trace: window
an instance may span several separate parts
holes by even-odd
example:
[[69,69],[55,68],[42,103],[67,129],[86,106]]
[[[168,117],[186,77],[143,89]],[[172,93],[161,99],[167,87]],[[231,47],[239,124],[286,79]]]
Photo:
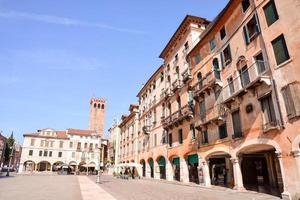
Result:
[[176,63],[178,60],[178,54],[176,54],[174,60]]
[[73,142],[70,142],[69,144],[69,148],[73,148]]
[[216,47],[216,42],[214,37],[211,41],[210,39],[209,45],[210,43],[210,50],[213,51]]
[[32,156],[33,154],[33,150],[29,150],[29,156]]
[[223,67],[223,68],[230,64],[232,60],[230,46],[229,44],[223,51],[221,54],[222,61]]
[[202,144],[208,144],[208,133],[206,130],[202,132]]
[[63,148],[63,143],[65,142],[61,141],[60,140],[59,147],[59,148]]
[[279,19],[279,18],[276,7],[274,0],[270,0],[269,3],[266,4],[263,9],[265,14],[267,25],[270,26]]
[[227,130],[226,123],[219,126],[219,138],[222,139],[226,138],[227,136]]
[[30,145],[33,146],[34,146],[35,142],[35,140],[36,139],[32,138],[31,139]]
[[95,104],[94,102],[94,108],[98,107],[97,106],[96,102]]
[[254,57],[255,61],[257,65],[258,69],[257,69],[259,74],[263,73],[264,71],[265,73],[266,68],[264,60],[263,55],[264,54],[260,53],[258,55]]
[[222,41],[226,36],[226,33],[225,26],[221,28],[223,29],[220,30],[220,37]]
[[241,121],[240,116],[240,111],[238,110],[233,112],[232,113],[232,118],[234,133],[232,137],[234,138],[232,139],[242,137],[243,134],[242,133]]
[[44,145],[44,140],[41,140],[40,145],[40,147],[43,147]]
[[102,108],[101,107],[101,104],[98,104],[98,109]]
[[44,155],[42,156],[47,157],[48,155],[48,151],[44,151]]
[[79,141],[77,145],[77,150],[80,150],[81,148],[81,143]]
[[248,0],[242,0],[242,6],[243,12],[246,12],[250,5],[250,1]]
[[260,29],[258,21],[257,15],[253,15],[253,16],[249,22],[243,27],[245,41],[247,45],[251,42],[259,35],[260,31]]
[[179,129],[178,132],[178,138],[179,144],[182,144],[183,142],[183,133],[182,129]]
[[200,116],[202,120],[205,118],[206,114],[205,100],[204,100],[199,103],[200,105]]
[[89,150],[93,150],[93,144],[91,142],[89,145]]
[[44,152],[40,150],[39,153],[40,158],[41,157],[43,153]]
[[85,149],[89,146],[88,145],[87,143],[84,143],[84,147]]
[[187,50],[189,47],[189,43],[187,41],[184,45],[184,49]]
[[165,73],[161,72],[160,79],[161,82],[163,82],[164,78],[164,74]]
[[173,144],[172,139],[172,133],[169,133],[168,137],[169,135],[168,139],[169,147],[172,147],[172,142]]
[[275,113],[273,103],[271,94],[268,95],[260,99],[263,114],[264,122],[264,129],[269,129],[267,128],[273,127],[277,125]]
[[196,65],[200,63],[201,62],[201,58],[200,54],[198,54],[194,57],[195,65]]
[[276,59],[277,65],[279,65],[289,59],[291,59],[290,58],[287,47],[285,40],[284,35],[281,35],[275,39],[271,42],[273,47],[274,54]]
[[104,109],[105,107],[104,103],[103,105],[102,103],[101,109]]
[[62,157],[62,152],[58,152],[58,157]]
[[49,151],[49,157],[52,157],[52,151]]
[[166,144],[167,142],[167,137],[168,135],[166,130],[164,130],[162,134],[162,144]]
[[190,126],[190,130],[191,138],[192,140],[196,139],[196,133],[194,125],[195,124],[191,124]]
[[72,158],[75,158],[75,152],[72,152]]
[[284,98],[285,105],[288,119],[291,119],[295,117],[300,116],[300,100],[299,96],[300,92],[300,87],[299,83],[295,82],[293,83],[291,83],[286,86],[281,90],[283,98]]
[[229,94],[232,95],[235,91],[233,82],[233,78],[231,77],[230,76],[227,80],[229,89]]

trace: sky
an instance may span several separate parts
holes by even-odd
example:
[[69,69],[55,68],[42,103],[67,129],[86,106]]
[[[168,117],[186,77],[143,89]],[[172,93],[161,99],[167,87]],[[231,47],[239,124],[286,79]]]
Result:
[[107,106],[105,122],[105,135],[114,119],[118,119],[123,114],[127,114],[130,103],[137,103],[136,96],[142,86],[163,61],[158,57],[161,52],[181,22],[187,14],[203,17],[211,21],[224,7],[228,0],[122,0],[41,0],[0,0],[0,122],[0,129],[3,135],[10,135],[12,130],[18,142],[23,143],[23,133],[34,132],[38,129],[51,128],[58,130],[64,130],[68,128],[76,128],[87,129],[89,117],[89,103],[91,96],[107,98]]

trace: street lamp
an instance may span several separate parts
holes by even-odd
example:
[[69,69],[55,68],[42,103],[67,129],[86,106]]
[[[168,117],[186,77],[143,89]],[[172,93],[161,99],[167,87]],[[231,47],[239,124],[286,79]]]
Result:
[[101,167],[102,153],[103,149],[101,139],[101,137],[98,138],[100,138],[99,141],[100,139],[100,144],[98,148],[99,149],[99,153],[98,160],[99,166],[96,182],[98,184],[100,184],[101,172]]

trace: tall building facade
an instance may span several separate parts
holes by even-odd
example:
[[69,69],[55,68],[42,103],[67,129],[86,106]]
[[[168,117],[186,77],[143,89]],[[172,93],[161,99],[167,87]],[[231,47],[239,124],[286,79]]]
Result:
[[103,136],[104,132],[105,113],[106,107],[106,100],[102,98],[97,98],[93,97],[90,102],[90,112],[89,125],[89,129],[92,130],[96,131],[100,136]]
[[[193,182],[208,187],[216,185],[237,190],[252,190],[279,196],[285,199],[299,199],[300,195],[300,95],[300,64],[299,51],[300,39],[297,35],[300,31],[299,0],[231,0],[212,22],[199,17],[187,16],[180,25],[160,55],[164,62],[149,79],[137,95],[139,101],[137,141],[137,160],[121,155],[120,163],[137,162],[142,165],[142,176],[159,179],[166,179],[170,181]],[[119,148],[124,148],[122,139]]]

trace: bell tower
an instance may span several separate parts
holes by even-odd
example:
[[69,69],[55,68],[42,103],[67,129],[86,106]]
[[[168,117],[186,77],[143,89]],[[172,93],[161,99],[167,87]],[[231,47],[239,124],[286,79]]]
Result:
[[106,100],[102,98],[100,98],[92,97],[90,101],[90,111],[89,128],[90,130],[94,130],[96,131],[98,135],[103,136],[104,128],[104,124],[106,105]]

